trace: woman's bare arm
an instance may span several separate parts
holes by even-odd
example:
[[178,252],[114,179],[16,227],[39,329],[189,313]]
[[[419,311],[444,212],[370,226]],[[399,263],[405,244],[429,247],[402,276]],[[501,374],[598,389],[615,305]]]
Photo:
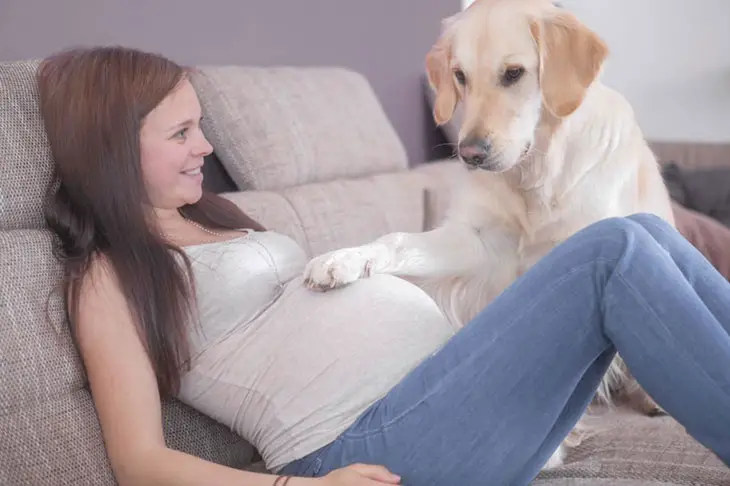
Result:
[[[115,475],[120,485],[230,485],[272,486],[275,476],[247,472],[219,465],[166,447],[163,434],[160,397],[153,369],[137,333],[123,296],[109,267],[101,260],[96,260],[81,287],[77,328],[79,348],[87,370],[93,398],[101,425],[107,452]],[[304,480],[298,479],[288,482],[292,486]]]

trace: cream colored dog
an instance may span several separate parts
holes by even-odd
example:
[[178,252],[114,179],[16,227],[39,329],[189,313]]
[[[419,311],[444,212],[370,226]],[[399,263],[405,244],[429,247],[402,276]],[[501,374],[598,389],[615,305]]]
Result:
[[[620,94],[600,83],[599,75],[608,50],[602,40],[570,13],[555,6],[548,0],[477,0],[468,9],[445,21],[442,35],[427,56],[427,70],[435,95],[434,119],[440,124],[449,121],[459,101],[462,105],[464,118],[459,134],[458,155],[470,169],[464,187],[456,189],[447,217],[437,229],[421,233],[393,233],[360,247],[337,250],[311,260],[304,276],[311,288],[333,289],[374,273],[387,273],[405,277],[424,287],[454,323],[465,324],[550,249],[580,229],[603,218],[650,211],[673,223],[670,201],[656,161],[643,136],[628,102]],[[617,357],[602,384],[599,396],[608,401],[613,391],[635,385]],[[558,465],[564,452],[560,448],[546,467]],[[648,409],[656,406],[646,395],[642,396]]]

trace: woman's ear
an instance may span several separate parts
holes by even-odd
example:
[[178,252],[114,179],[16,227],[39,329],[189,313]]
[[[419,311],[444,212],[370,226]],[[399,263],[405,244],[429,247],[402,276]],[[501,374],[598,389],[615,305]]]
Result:
[[609,51],[605,43],[572,14],[563,10],[552,11],[547,17],[530,22],[530,30],[538,48],[540,60],[540,84],[544,104],[551,113],[558,117],[565,117],[574,112],[582,102],[589,87],[598,76]]

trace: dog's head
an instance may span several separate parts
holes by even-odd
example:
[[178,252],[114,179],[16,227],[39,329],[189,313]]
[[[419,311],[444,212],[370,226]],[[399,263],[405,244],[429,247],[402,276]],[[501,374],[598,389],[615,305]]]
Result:
[[463,122],[460,128],[458,149],[461,159],[471,166],[497,172],[505,171],[515,166],[527,156],[534,144],[538,128],[545,114],[560,119],[573,113],[582,102],[589,87],[598,76],[609,50],[601,39],[570,13],[553,5],[550,0],[478,0],[466,10],[444,21],[441,36],[426,57],[426,67],[430,83],[435,92],[434,120],[440,125],[450,120],[459,101],[463,103]]

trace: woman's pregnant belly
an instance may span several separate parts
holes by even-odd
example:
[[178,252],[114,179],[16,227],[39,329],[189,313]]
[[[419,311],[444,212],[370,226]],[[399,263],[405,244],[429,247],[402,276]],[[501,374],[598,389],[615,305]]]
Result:
[[184,378],[181,399],[231,427],[256,446],[270,468],[310,452],[334,439],[356,419],[367,407],[380,398],[421,361],[439,349],[454,334],[454,329],[427,294],[414,285],[392,276],[376,275],[343,288],[323,293],[309,291],[298,278],[290,282],[282,295],[272,307],[240,333],[232,332],[223,340],[212,345],[197,358],[193,370]]

